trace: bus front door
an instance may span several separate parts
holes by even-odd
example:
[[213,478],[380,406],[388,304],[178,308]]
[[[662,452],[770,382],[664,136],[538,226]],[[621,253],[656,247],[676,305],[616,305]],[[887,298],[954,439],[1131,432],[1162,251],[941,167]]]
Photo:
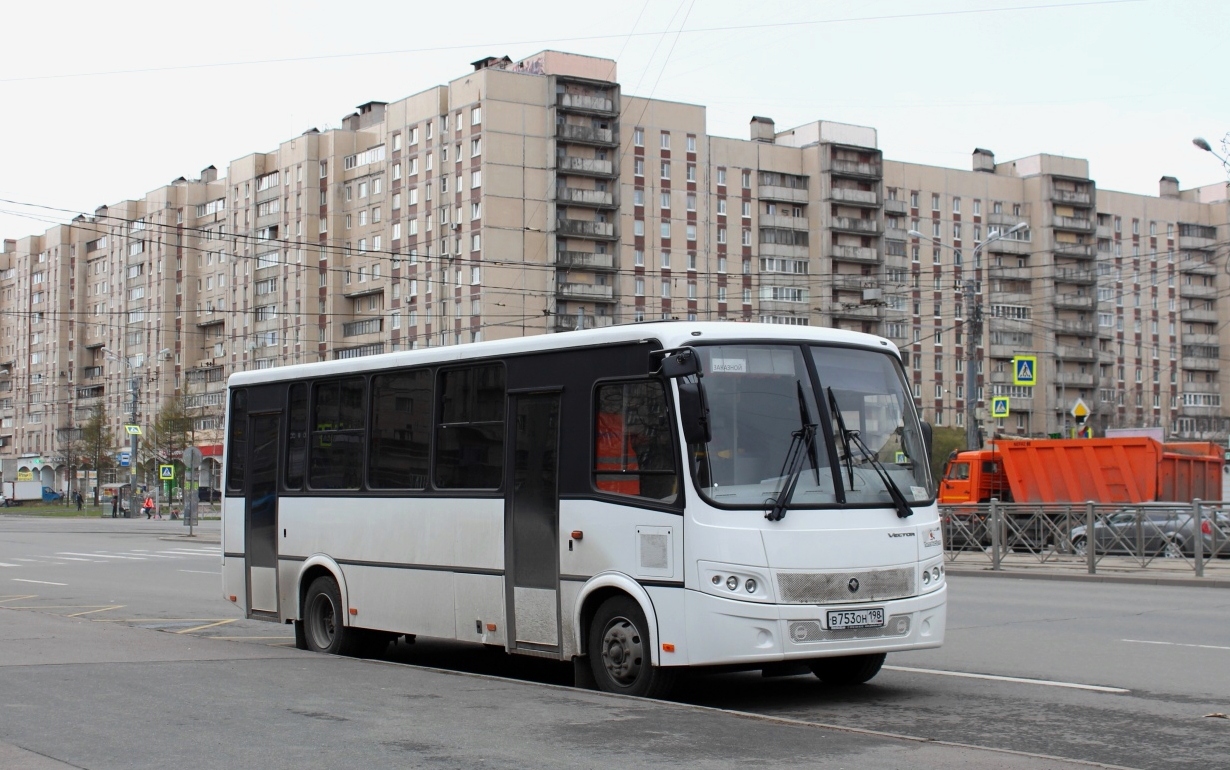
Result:
[[558,534],[558,464],[560,393],[510,393],[510,410],[514,417],[510,446],[511,458],[507,465],[513,472],[506,499],[505,516],[506,603],[509,631],[508,648],[526,651],[557,652],[560,648]]
[[245,502],[246,542],[246,563],[249,592],[248,602],[249,614],[278,613],[277,576],[277,473],[281,433],[279,413],[250,415]]

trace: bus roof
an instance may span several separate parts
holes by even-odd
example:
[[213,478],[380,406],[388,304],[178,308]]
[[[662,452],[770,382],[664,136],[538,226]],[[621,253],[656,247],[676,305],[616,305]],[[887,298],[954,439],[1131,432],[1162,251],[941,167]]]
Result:
[[874,335],[832,328],[758,323],[724,322],[657,321],[625,324],[603,328],[417,349],[321,362],[284,366],[236,373],[229,378],[229,387],[385,369],[403,366],[430,365],[476,358],[487,358],[535,352],[652,340],[669,349],[702,342],[725,341],[780,341],[845,344],[884,350],[899,356],[897,347],[890,341]]

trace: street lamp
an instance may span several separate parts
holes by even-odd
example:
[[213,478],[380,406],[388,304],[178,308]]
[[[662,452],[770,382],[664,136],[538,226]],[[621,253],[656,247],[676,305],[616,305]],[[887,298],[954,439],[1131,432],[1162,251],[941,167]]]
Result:
[[1214,151],[1208,141],[1201,137],[1197,137],[1192,140],[1193,144],[1200,149],[1210,153],[1217,159],[1230,171],[1230,161],[1214,152]]
[[[975,370],[977,360],[976,351],[981,336],[982,309],[981,304],[975,304],[976,281],[972,274],[957,284],[956,288],[964,288],[964,303],[967,314],[966,324],[967,328],[965,376],[964,388],[966,448],[970,450],[977,449],[980,445],[976,421],[976,406],[977,400]],[[977,244],[973,250],[973,264],[977,265],[981,253],[984,247],[993,242],[1014,234],[1028,227],[1028,222],[1020,222],[1005,231],[1001,231]],[[953,248],[933,238],[929,238],[915,229],[907,232],[911,237],[927,239],[940,246]]]

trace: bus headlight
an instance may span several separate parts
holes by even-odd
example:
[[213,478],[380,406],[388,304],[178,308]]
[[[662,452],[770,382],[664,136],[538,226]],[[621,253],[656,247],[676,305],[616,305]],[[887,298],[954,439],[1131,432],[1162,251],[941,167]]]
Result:
[[760,568],[701,561],[698,566],[700,590],[720,597],[745,601],[766,602],[773,601],[767,575]]
[[932,560],[927,563],[920,565],[919,586],[919,593],[927,593],[938,589],[944,584],[944,568],[942,562],[942,556],[940,559]]
[[736,590],[738,586],[739,581],[737,577],[732,575],[727,578],[726,583],[727,588],[732,591]]

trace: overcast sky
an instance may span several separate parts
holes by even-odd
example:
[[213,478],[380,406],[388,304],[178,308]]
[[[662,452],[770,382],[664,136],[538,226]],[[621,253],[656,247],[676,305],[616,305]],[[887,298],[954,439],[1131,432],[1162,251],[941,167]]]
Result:
[[[819,119],[873,126],[886,158],[968,169],[973,147],[990,148],[1000,161],[1043,152],[1087,158],[1099,188],[1156,195],[1159,176],[1176,175],[1184,189],[1227,179],[1214,157],[1191,146],[1193,136],[1205,136],[1219,153],[1230,123],[1224,48],[1230,27],[1228,0],[756,0],[627,0],[623,2],[366,2],[267,1],[6,3],[4,40],[0,45],[0,198],[78,212],[141,195],[182,175],[194,179],[202,168],[275,147],[310,127],[335,127],[356,105],[370,100],[393,101],[460,76],[481,56],[506,54],[515,59],[549,48],[617,59],[624,93],[706,105],[709,134],[744,137],[752,114],[772,117],[780,129]],[[57,212],[0,203],[0,236],[14,238],[44,231]]]

